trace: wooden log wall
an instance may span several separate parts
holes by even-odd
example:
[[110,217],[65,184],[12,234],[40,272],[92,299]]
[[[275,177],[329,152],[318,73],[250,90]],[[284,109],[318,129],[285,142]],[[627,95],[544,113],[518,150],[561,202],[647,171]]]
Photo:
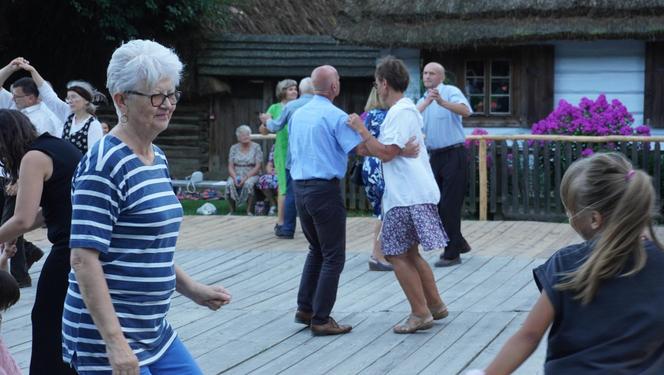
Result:
[[[208,110],[206,106],[201,104],[179,104],[172,118],[168,128],[158,136],[154,143],[163,150],[168,160],[171,177],[177,179],[181,179],[198,170],[203,171],[206,175],[209,156],[209,148],[208,135],[209,129]],[[112,108],[106,107],[98,110],[98,118],[111,124],[117,123],[117,118]]]

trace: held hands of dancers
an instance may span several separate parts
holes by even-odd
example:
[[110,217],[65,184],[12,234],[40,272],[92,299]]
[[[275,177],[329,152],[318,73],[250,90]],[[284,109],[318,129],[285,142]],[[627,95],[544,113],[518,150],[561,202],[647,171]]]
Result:
[[25,59],[22,57],[17,57],[11,61],[7,66],[7,67],[11,72],[15,72],[21,69],[23,65],[29,65],[29,61]]
[[273,117],[269,114],[265,113],[260,113],[259,115],[259,119],[262,125],[268,124],[266,123]]

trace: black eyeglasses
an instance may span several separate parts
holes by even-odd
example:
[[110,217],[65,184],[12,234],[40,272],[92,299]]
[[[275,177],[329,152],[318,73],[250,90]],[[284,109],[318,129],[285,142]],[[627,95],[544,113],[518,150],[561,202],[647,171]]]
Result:
[[151,95],[135,91],[127,91],[124,93],[142,96],[150,98],[151,104],[154,107],[158,107],[162,106],[167,98],[171,105],[176,105],[181,97],[181,92],[177,91],[167,94],[159,93]]

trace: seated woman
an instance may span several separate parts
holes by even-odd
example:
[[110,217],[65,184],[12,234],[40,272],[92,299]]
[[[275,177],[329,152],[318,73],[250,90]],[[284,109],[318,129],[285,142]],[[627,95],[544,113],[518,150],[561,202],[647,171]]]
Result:
[[269,154],[268,162],[267,162],[265,170],[265,174],[261,175],[258,180],[257,186],[269,201],[270,207],[268,215],[272,216],[276,214],[277,204],[275,197],[277,193],[278,185],[278,181],[277,177],[275,173],[274,164],[274,145],[273,145]]
[[241,125],[236,130],[236,136],[239,142],[230,147],[228,167],[229,176],[225,193],[225,198],[229,203],[230,214],[234,212],[236,207],[246,202],[247,204],[247,214],[251,215],[251,208],[253,204],[254,196],[254,187],[258,180],[258,174],[262,167],[263,153],[259,144],[251,141],[251,129],[246,125]]

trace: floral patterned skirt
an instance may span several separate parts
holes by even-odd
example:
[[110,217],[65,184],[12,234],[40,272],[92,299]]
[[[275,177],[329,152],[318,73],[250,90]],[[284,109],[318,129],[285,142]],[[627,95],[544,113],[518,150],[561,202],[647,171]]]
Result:
[[278,185],[278,179],[276,175],[272,174],[264,174],[259,177],[257,185],[257,188],[264,190],[273,189],[277,189]]
[[389,256],[395,256],[404,254],[415,244],[420,244],[425,251],[445,248],[449,239],[443,228],[436,205],[432,204],[420,204],[418,205],[403,207],[395,207],[391,209],[384,215],[381,233],[382,249],[384,255]]

